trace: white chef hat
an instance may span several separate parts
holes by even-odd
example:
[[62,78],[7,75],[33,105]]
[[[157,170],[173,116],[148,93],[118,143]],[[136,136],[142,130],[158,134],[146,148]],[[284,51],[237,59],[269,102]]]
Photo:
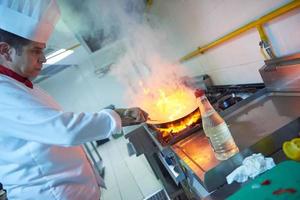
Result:
[[54,29],[55,25],[59,18],[60,12],[57,4],[55,0],[0,0],[0,29],[4,30],[30,40],[43,43],[46,43]]

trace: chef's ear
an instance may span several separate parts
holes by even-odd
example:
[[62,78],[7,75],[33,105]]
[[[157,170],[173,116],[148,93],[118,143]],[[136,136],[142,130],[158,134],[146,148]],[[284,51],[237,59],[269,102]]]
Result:
[[11,53],[12,49],[10,45],[8,43],[4,42],[0,42],[0,53],[1,57],[5,58],[7,61],[11,61],[12,60],[11,57]]

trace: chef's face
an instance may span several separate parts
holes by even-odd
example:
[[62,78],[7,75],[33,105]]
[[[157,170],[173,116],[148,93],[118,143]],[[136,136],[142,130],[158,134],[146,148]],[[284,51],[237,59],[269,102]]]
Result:
[[22,47],[18,50],[14,49],[12,52],[13,67],[18,74],[24,77],[31,78],[35,78],[40,72],[42,68],[42,64],[46,62],[46,59],[43,51],[45,48],[45,44],[43,43],[34,42],[32,41],[27,45]]

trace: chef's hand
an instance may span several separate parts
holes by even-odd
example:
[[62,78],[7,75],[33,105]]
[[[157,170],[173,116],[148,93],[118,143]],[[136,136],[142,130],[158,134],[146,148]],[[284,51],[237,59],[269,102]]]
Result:
[[122,126],[127,126],[139,124],[144,122],[147,121],[148,117],[148,113],[147,113],[141,109],[137,107],[132,107],[134,108],[130,108],[124,109],[123,108],[115,109],[115,111],[119,114],[120,118],[121,116]]

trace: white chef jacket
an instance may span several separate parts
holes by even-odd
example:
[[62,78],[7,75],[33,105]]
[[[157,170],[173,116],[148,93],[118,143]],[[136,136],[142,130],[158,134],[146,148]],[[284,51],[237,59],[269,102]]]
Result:
[[112,110],[106,109],[96,113],[83,113],[63,112],[59,105],[48,95],[36,86],[32,90],[13,78],[0,74],[0,179],[8,193],[8,200],[30,200],[34,199],[43,200],[95,200],[100,198],[100,191],[97,182],[97,178],[86,156],[82,147],[78,145],[94,140],[97,140],[106,138],[115,131],[119,131],[121,127],[121,120],[117,113]]

